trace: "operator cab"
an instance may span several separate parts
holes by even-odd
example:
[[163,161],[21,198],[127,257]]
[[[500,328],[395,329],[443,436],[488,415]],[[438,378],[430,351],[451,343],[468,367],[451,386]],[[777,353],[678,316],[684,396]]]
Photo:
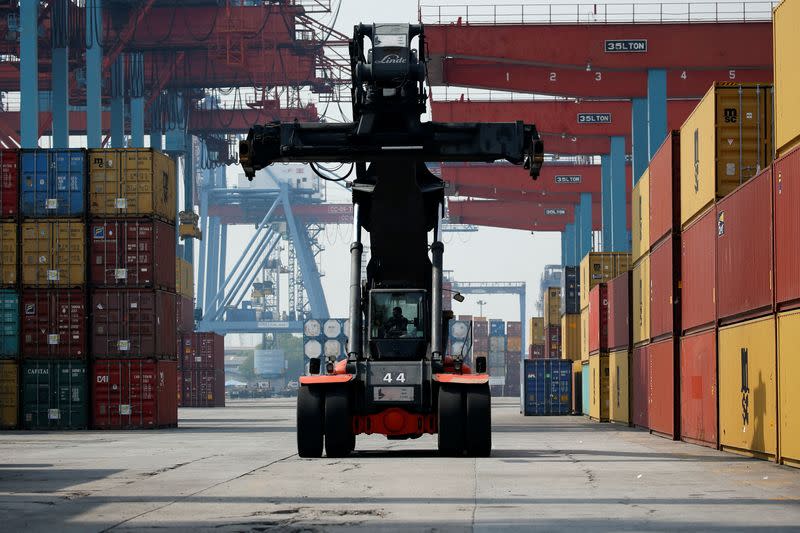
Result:
[[368,341],[370,354],[373,359],[403,359],[407,360],[422,359],[426,354],[430,333],[427,317],[428,295],[426,290],[372,289],[370,293],[368,317],[369,323]]

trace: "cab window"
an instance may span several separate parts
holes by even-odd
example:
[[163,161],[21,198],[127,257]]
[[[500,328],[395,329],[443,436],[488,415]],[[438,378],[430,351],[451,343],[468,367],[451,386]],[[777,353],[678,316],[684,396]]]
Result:
[[376,339],[419,338],[424,337],[423,306],[423,293],[419,292],[413,293],[405,293],[373,292],[371,304],[371,338]]

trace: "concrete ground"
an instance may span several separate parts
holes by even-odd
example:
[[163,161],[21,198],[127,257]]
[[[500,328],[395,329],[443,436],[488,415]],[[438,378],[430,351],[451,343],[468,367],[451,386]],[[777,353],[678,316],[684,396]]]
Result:
[[800,471],[649,435],[644,432],[574,417],[522,417],[512,400],[494,400],[494,449],[491,459],[438,458],[435,437],[427,436],[414,441],[388,441],[379,436],[359,437],[356,455],[346,459],[300,459],[295,455],[294,400],[231,401],[226,409],[182,409],[179,430],[102,432],[0,432],[0,531],[83,531],[175,529],[219,531],[336,531],[359,528],[371,531],[594,530],[798,530],[800,526]]

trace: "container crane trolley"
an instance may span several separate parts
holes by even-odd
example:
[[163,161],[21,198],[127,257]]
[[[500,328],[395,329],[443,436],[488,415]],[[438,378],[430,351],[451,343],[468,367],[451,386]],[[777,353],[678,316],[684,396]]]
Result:
[[[444,210],[444,182],[429,171],[424,162],[468,161],[491,162],[502,159],[526,167],[534,179],[538,176],[543,157],[543,146],[535,126],[516,123],[448,123],[420,121],[426,110],[426,63],[423,25],[393,24],[358,24],[349,45],[352,75],[352,123],[272,123],[254,126],[240,146],[240,162],[251,180],[256,171],[276,162],[308,162],[335,162],[352,164],[357,173],[352,185],[354,213],[349,300],[350,329],[346,360],[311,360],[309,375],[301,377],[297,406],[297,444],[300,457],[320,457],[324,448],[328,457],[343,457],[354,450],[357,434],[383,434],[392,439],[416,438],[426,433],[438,434],[438,449],[444,455],[489,456],[491,448],[490,401],[486,357],[476,357],[472,369],[459,354],[445,357],[447,323],[453,313],[443,311],[441,222]],[[370,233],[371,254],[365,280],[361,280],[362,229]],[[364,49],[368,38],[372,49]]]

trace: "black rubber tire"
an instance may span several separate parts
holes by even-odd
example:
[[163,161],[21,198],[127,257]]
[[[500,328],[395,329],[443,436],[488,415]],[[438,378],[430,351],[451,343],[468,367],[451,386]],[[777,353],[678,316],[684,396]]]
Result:
[[349,404],[347,392],[343,387],[332,387],[327,390],[325,401],[325,449],[327,457],[345,457],[352,451],[354,444],[349,409]]
[[474,457],[490,457],[492,444],[491,425],[491,398],[488,384],[479,386],[470,387],[466,393],[466,425],[467,455]]
[[462,387],[452,387],[443,384],[439,389],[438,406],[438,451],[445,456],[458,456],[463,454],[465,447],[465,413]]
[[301,386],[298,391],[297,408],[297,448],[299,457],[312,458],[322,457],[324,428],[324,407],[325,399],[323,390],[317,387]]

